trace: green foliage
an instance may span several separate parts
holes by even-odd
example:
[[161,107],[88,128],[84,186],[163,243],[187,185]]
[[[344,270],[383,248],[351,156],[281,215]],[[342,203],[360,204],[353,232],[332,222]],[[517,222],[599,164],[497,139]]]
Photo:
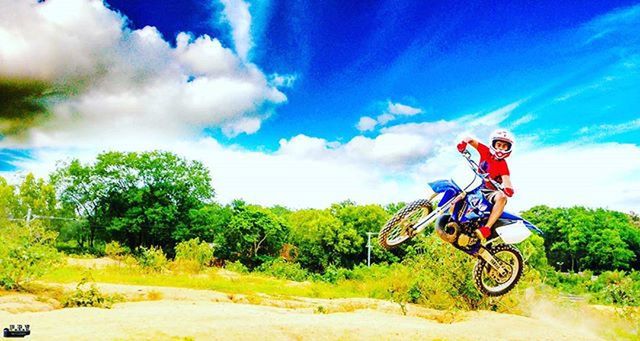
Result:
[[289,230],[285,222],[267,209],[258,206],[248,205],[241,201],[236,200],[231,205],[231,218],[226,226],[220,226],[213,241],[216,246],[214,254],[217,258],[234,261],[239,260],[244,264],[252,268],[258,266],[264,262],[277,256],[287,237]]
[[620,271],[615,271],[611,272],[605,272],[598,276],[596,280],[588,284],[589,291],[594,292],[596,300],[601,303],[612,304],[616,304],[626,306],[640,306],[640,272],[634,272],[628,275],[624,272]]
[[227,262],[224,267],[228,270],[231,271],[239,273],[248,273],[249,269],[239,261],[234,261],[232,262]]
[[276,259],[263,263],[259,268],[258,266],[258,271],[278,278],[286,279],[296,281],[303,281],[308,279],[309,275],[308,271],[304,269],[297,263],[291,263],[281,259]]
[[95,240],[117,240],[132,249],[138,246],[158,245],[172,251],[177,241],[192,237],[184,231],[189,225],[189,214],[211,200],[213,193],[208,170],[199,162],[185,160],[171,153],[154,151],[142,153],[129,153],[111,152],[100,154],[94,164],[84,165],[77,160],[61,165],[51,177],[57,188],[63,203],[73,206],[77,213],[87,219],[79,244],[83,245],[86,241],[92,247]]
[[338,282],[354,278],[354,271],[352,270],[337,267],[333,265],[331,265],[326,268],[324,273],[320,276],[317,277],[324,281],[331,283],[338,283]]
[[62,302],[63,307],[93,307],[110,309],[113,304],[125,300],[121,295],[110,295],[102,293],[93,282],[87,290],[83,288],[86,284],[89,278],[85,277],[78,284],[73,292],[65,297]]
[[56,237],[56,232],[48,231],[37,221],[32,223],[29,227],[19,224],[4,223],[0,228],[0,286],[9,289],[22,288],[26,284],[38,278],[54,268],[60,262],[61,258],[54,246],[54,241]]
[[633,222],[630,216],[619,212],[601,209],[588,209],[583,207],[561,208],[551,208],[544,206],[536,206],[523,213],[523,217],[542,229],[545,233],[545,247],[548,259],[550,265],[561,270],[581,271],[589,269],[596,271],[637,269],[640,252],[640,230]]
[[621,271],[607,271],[595,276],[591,270],[579,273],[553,273],[548,278],[547,283],[557,288],[562,292],[573,294],[589,296],[592,303],[601,304],[613,304],[621,306],[640,306],[640,272],[636,271],[628,273]]
[[120,243],[116,241],[111,241],[113,242],[110,242],[105,245],[104,252],[106,256],[115,259],[121,259],[126,255],[130,253],[130,251],[128,247],[120,245]]
[[230,206],[223,206],[216,203],[209,203],[199,208],[190,210],[188,217],[188,224],[181,224],[176,230],[173,235],[176,241],[183,241],[195,238],[199,238],[201,240],[212,241],[215,239],[216,233],[225,229],[231,219],[233,213]]
[[459,308],[464,309],[477,309],[482,303],[484,298],[473,285],[472,270],[476,260],[454,248],[439,239],[426,236],[418,239],[415,248],[417,252],[416,256],[405,260],[402,264],[410,270],[407,289],[405,294],[409,302],[425,304],[431,307],[439,309]]
[[358,233],[354,227],[345,227],[339,219],[334,216],[327,210],[300,210],[289,214],[289,223],[291,227],[290,240],[298,249],[298,255],[297,260],[302,266],[315,272],[322,272],[331,265],[340,266],[347,265],[353,257],[362,251],[364,239]]
[[163,251],[160,247],[151,246],[149,247],[140,247],[136,250],[138,255],[137,256],[137,260],[139,265],[144,269],[148,271],[155,272],[160,272],[166,269],[168,262],[167,258]]
[[185,260],[194,262],[201,269],[208,265],[211,261],[213,257],[213,250],[212,246],[205,242],[202,242],[197,238],[186,241],[180,242],[175,248],[175,257],[176,261]]
[[397,203],[393,203],[387,204],[384,208],[385,211],[391,216],[393,215],[401,209],[405,207],[407,203],[403,202],[399,202]]
[[[366,245],[368,232],[378,233],[382,226],[390,219],[391,215],[388,210],[384,209],[379,205],[367,205],[359,206],[348,202],[346,203],[332,205],[331,210],[332,214],[341,221],[344,228],[356,230],[359,235],[363,238],[363,242],[359,252],[350,257],[344,257],[341,263],[344,266],[351,267],[356,264],[363,262],[367,259],[367,252]],[[371,239],[372,246],[371,255],[372,262],[396,262],[401,259],[396,254],[402,255],[402,250],[393,253],[386,250],[379,246],[374,235]],[[405,204],[396,204],[397,208]]]

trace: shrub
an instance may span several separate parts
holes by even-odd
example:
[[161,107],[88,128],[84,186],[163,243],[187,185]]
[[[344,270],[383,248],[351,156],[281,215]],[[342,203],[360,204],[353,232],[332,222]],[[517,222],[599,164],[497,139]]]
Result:
[[263,263],[258,269],[260,272],[279,278],[291,280],[296,281],[302,281],[306,280],[310,276],[307,270],[302,268],[300,264],[296,263],[291,263],[281,259],[277,259],[267,262]]
[[125,300],[121,295],[110,295],[102,293],[95,284],[91,284],[90,288],[86,290],[82,288],[88,283],[88,278],[84,277],[78,284],[75,291],[74,291],[64,299],[62,303],[63,307],[84,307],[111,308],[113,304]]
[[196,261],[190,260],[176,260],[169,263],[169,269],[174,272],[183,273],[196,274],[201,271],[201,266]]
[[129,248],[125,246],[120,245],[120,243],[116,241],[111,241],[113,242],[110,242],[105,245],[104,252],[106,256],[115,259],[120,260],[126,255],[130,252]]
[[12,224],[7,224],[0,228],[0,286],[9,289],[21,288],[26,284],[50,271],[54,266],[60,263],[61,259],[60,255],[54,247],[54,243],[56,236],[55,232],[45,230],[38,222],[34,222],[28,227]]
[[227,262],[224,267],[227,270],[239,273],[248,273],[249,269],[243,264],[239,261],[235,261],[233,262]]
[[343,268],[339,268],[333,265],[329,265],[320,278],[322,280],[331,283],[337,283],[337,282],[353,278],[353,271],[348,269]]
[[405,260],[402,264],[412,270],[411,283],[409,287],[410,302],[424,304],[430,307],[440,309],[458,308],[463,309],[478,309],[482,303],[483,297],[473,285],[472,270],[475,263],[475,259],[447,244],[438,238],[419,238],[416,247],[418,254],[414,257]]
[[130,267],[137,267],[139,266],[138,261],[133,255],[129,254],[126,254],[121,260],[121,261],[125,266]]
[[138,258],[137,256],[138,263],[142,268],[146,270],[155,272],[159,272],[167,268],[168,262],[166,256],[163,251],[160,247],[157,248],[153,246],[148,248],[144,247],[138,247]]
[[202,242],[197,238],[189,240],[181,242],[175,246],[175,251],[176,254],[175,259],[177,261],[188,261],[195,262],[200,270],[209,264],[213,257],[213,248],[206,242]]
[[616,304],[627,306],[640,306],[640,280],[637,279],[638,273],[627,275],[622,271],[608,271],[599,275],[597,279],[588,285],[589,290],[595,293],[595,298],[599,303]]

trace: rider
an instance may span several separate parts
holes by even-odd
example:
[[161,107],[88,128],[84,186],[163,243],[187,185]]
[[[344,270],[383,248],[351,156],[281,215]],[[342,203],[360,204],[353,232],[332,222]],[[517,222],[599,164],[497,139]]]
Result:
[[492,211],[486,224],[475,231],[478,237],[484,240],[491,235],[491,228],[501,215],[507,202],[507,197],[511,197],[514,193],[510,178],[510,173],[505,159],[510,155],[515,141],[513,136],[508,130],[496,130],[490,136],[490,145],[489,147],[470,137],[465,138],[456,146],[459,152],[464,152],[468,143],[480,153],[480,160],[479,164],[485,168],[484,171],[488,172],[490,178],[503,185],[504,188],[502,192],[493,186],[489,180],[485,181],[484,186],[481,190],[485,196],[493,205]]

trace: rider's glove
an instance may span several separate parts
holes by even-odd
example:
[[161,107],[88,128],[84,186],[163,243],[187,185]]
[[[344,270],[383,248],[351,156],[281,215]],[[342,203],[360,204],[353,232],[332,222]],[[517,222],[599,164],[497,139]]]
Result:
[[467,144],[467,142],[465,141],[461,141],[457,146],[458,151],[461,153],[463,153],[465,151]]
[[513,196],[514,192],[515,191],[511,188],[509,187],[505,187],[507,188],[504,188],[504,192],[506,196],[511,197]]

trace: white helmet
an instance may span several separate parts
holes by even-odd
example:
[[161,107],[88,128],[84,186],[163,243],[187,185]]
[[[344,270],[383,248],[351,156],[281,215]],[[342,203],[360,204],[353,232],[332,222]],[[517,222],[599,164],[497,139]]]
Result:
[[[515,138],[513,136],[509,131],[505,130],[496,130],[490,134],[490,152],[494,155],[496,159],[501,159],[505,158],[509,156],[513,148],[515,142]],[[495,141],[501,141],[505,142],[509,144],[508,150],[499,150],[495,148]]]

